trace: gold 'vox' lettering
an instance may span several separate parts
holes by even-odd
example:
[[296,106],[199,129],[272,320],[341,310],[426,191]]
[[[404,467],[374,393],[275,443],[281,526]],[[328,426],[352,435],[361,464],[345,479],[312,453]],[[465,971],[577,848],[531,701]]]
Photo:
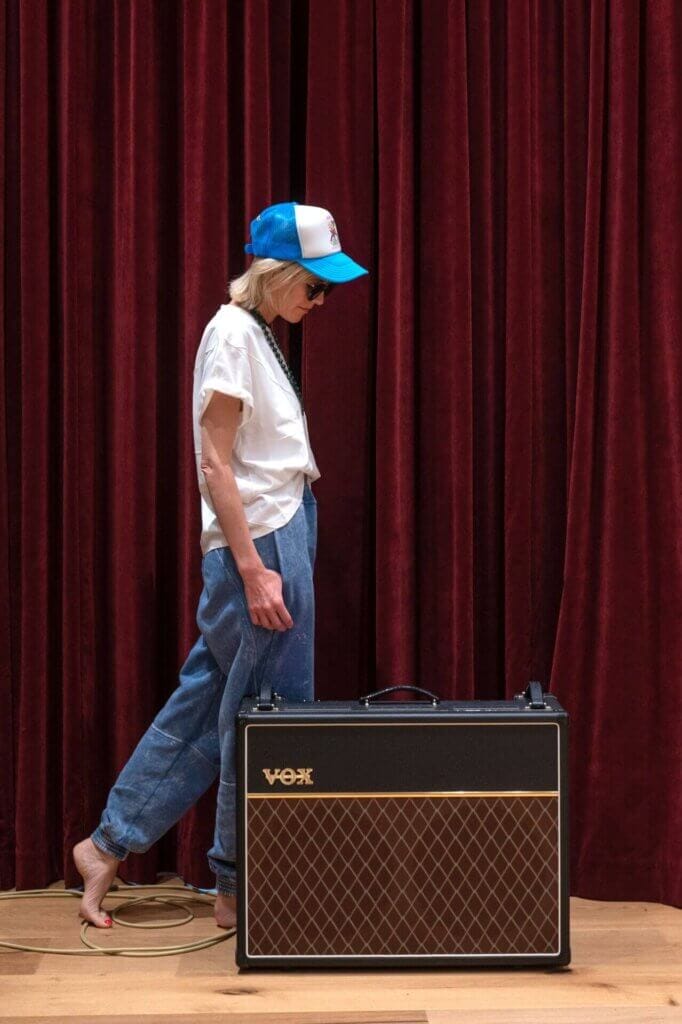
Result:
[[278,781],[285,785],[313,785],[312,774],[314,768],[296,768],[287,767],[283,768],[270,769],[266,768],[262,769],[267,781],[271,785]]

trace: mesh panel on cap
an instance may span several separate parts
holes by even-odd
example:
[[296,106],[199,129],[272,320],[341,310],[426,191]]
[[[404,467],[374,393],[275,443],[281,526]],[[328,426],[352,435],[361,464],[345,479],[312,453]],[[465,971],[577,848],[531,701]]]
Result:
[[292,225],[291,214],[290,209],[285,211],[277,211],[268,217],[268,234],[270,243],[277,245],[287,245],[296,244],[297,240],[296,236],[295,225]]
[[265,209],[252,221],[251,230],[253,251],[255,255],[280,259],[294,259],[301,253],[294,221],[294,204],[288,202],[273,205]]

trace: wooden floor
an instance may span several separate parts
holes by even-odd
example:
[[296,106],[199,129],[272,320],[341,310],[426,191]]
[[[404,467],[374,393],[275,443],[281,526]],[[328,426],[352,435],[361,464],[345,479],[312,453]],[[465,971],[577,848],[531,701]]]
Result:
[[[471,1024],[570,1024],[682,1022],[682,910],[658,904],[605,902],[571,899],[572,964],[556,971],[507,970],[315,971],[239,971],[234,962],[235,937],[207,949],[165,957],[138,959],[68,956],[0,950],[0,1021],[27,1024],[167,1024],[350,1024],[449,1024],[456,1021]],[[78,899],[63,898],[0,901],[0,939],[24,944],[79,948]],[[182,927],[149,931],[117,927],[111,932],[90,930],[98,942],[119,946],[174,945],[217,934],[210,904],[191,904],[196,919]],[[158,903],[128,908],[125,918],[131,921],[167,920],[179,917],[179,910]],[[112,894],[104,904],[110,910],[122,901]],[[165,884],[181,884],[176,878]]]

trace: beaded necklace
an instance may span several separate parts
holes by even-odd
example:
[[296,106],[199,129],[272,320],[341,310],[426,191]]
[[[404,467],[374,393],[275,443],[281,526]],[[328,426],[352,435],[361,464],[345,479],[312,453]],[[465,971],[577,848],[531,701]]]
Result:
[[297,381],[288,365],[285,357],[278,345],[274,335],[269,325],[262,315],[255,309],[245,309],[254,318],[261,328],[272,351],[290,383],[299,400],[302,412],[304,409],[304,405],[300,388]]

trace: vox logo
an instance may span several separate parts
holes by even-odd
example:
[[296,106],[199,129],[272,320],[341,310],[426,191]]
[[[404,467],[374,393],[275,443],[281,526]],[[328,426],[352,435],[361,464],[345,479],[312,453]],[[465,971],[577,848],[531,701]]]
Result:
[[287,786],[294,785],[313,785],[312,774],[314,768],[296,768],[286,767],[273,769],[264,768],[263,772],[269,784],[272,785],[278,781]]

